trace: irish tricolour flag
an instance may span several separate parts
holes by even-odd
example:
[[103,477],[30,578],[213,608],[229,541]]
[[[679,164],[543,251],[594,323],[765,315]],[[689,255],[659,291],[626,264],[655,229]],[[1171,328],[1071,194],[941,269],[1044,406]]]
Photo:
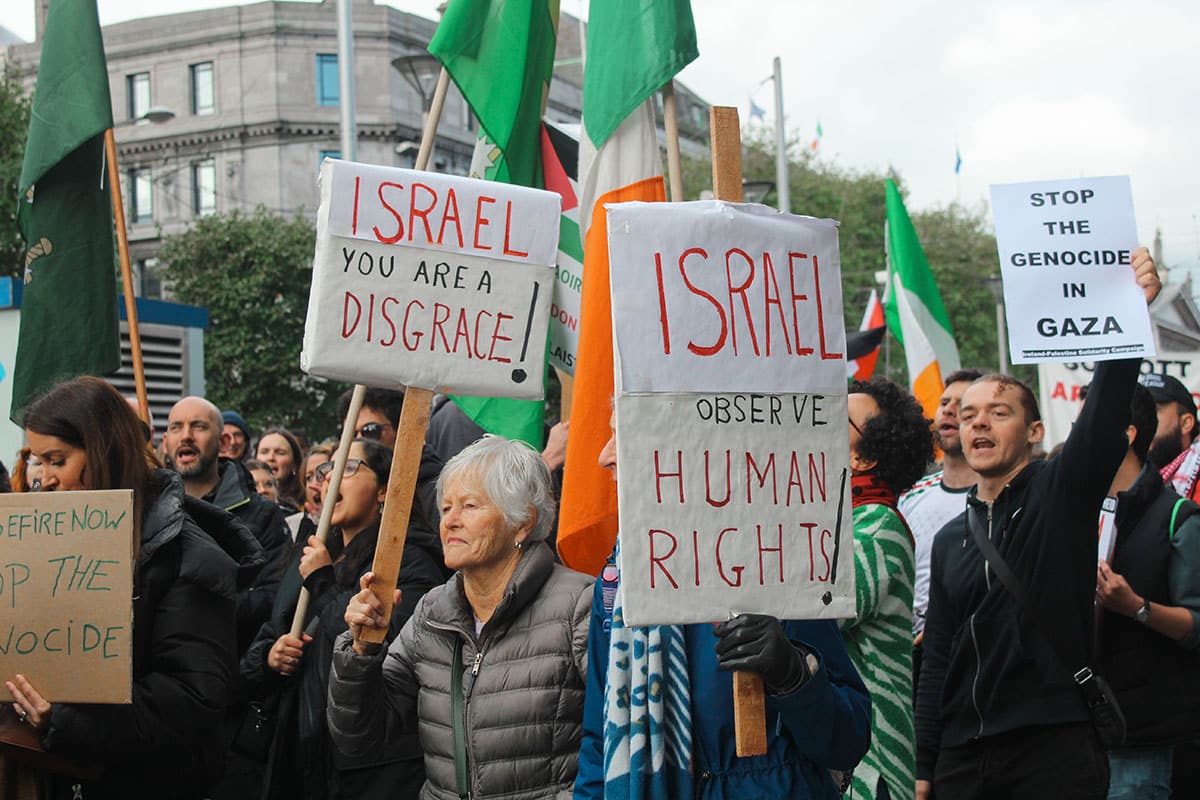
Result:
[[932,418],[944,387],[943,376],[960,368],[959,354],[938,288],[898,189],[889,178],[886,185],[887,225],[886,241],[889,264],[890,284],[884,299],[888,328],[904,346],[911,390],[921,404],[927,417]]
[[666,200],[652,95],[698,55],[689,0],[598,0],[589,5],[579,169],[579,222],[584,244],[584,264],[575,383],[557,541],[560,556],[569,567],[597,576],[614,544],[617,531],[616,490],[611,477],[597,465],[597,458],[610,433],[611,399],[614,391],[611,311],[604,203]]

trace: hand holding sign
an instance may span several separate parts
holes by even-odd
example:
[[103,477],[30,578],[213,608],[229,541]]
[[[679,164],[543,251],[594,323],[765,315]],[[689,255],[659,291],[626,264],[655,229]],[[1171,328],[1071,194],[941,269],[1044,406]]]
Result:
[[1146,304],[1150,304],[1155,300],[1162,288],[1162,282],[1158,274],[1156,266],[1146,247],[1140,247],[1132,253],[1132,263],[1137,283],[1143,290]]

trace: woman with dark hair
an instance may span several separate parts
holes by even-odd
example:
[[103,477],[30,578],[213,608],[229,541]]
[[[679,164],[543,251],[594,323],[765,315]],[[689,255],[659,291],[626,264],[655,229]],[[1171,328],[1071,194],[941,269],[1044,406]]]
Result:
[[274,428],[266,430],[259,439],[256,454],[256,459],[267,464],[273,472],[277,482],[278,503],[290,509],[289,513],[302,509],[304,504],[304,489],[299,472],[303,469],[303,450],[296,436],[286,429]]
[[83,377],[59,385],[27,408],[23,422],[32,453],[42,462],[41,491],[128,489],[134,492],[134,554],[132,669],[132,703],[125,705],[59,704],[44,696],[22,675],[5,681],[18,717],[34,729],[49,754],[101,762],[104,772],[93,782],[46,775],[49,797],[201,798],[220,768],[223,749],[220,724],[234,684],[237,655],[235,605],[238,572],[255,571],[262,563],[262,552],[253,536],[227,513],[187,497],[178,475],[151,466],[140,421],[118,391],[99,378]]
[[853,774],[851,797],[913,800],[916,790],[913,716],[911,631],[915,574],[914,543],[910,530],[897,509],[897,497],[919,480],[934,456],[930,425],[916,399],[905,389],[890,380],[876,378],[868,382],[856,382],[849,388],[848,409],[855,563],[856,618],[840,622],[847,650],[872,697],[872,737],[869,751]]
[[[334,503],[330,534],[324,544],[314,535],[298,543],[280,584],[271,617],[263,626],[241,663],[243,677],[257,694],[278,709],[276,730],[266,774],[266,797],[307,798],[415,797],[424,779],[421,752],[413,738],[382,743],[368,755],[346,759],[332,747],[325,722],[326,693],[334,641],[347,627],[342,615],[350,598],[357,590],[360,576],[371,569],[393,452],[376,442],[358,439],[352,443],[337,497],[328,496],[333,462],[326,462],[316,471],[323,484],[322,503]],[[392,636],[398,632],[424,594],[443,580],[440,565],[417,542],[419,537],[409,534],[404,550],[398,584],[403,591],[403,601],[394,607],[390,622]],[[289,635],[301,587],[309,589],[310,601],[301,638]],[[430,530],[436,525],[436,508],[414,503],[409,527]],[[422,462],[421,471],[438,470],[440,462]]]

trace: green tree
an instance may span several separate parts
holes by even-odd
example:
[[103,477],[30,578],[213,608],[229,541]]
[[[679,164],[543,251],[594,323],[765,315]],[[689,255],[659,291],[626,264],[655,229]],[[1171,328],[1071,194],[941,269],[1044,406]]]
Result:
[[25,246],[16,219],[18,187],[28,130],[31,101],[19,80],[19,75],[12,63],[0,63],[0,194],[4,199],[0,215],[0,276],[22,277],[23,273]]
[[159,257],[178,301],[208,308],[210,324],[204,341],[207,395],[219,407],[241,411],[253,428],[280,425],[301,431],[313,439],[333,433],[337,429],[336,399],[346,386],[305,375],[298,366],[310,288],[315,235],[312,223],[299,216],[290,219],[270,214],[262,208],[249,215],[235,212],[198,218],[190,231],[165,238]]

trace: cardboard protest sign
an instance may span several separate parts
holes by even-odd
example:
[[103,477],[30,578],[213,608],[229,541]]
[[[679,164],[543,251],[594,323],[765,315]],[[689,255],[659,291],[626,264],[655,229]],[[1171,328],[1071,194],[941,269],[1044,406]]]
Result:
[[1144,296],[1129,266],[1138,242],[1128,177],[1107,177],[991,186],[991,193],[1006,302],[1011,359],[1015,364],[1054,361],[1102,360],[1154,356],[1154,340]]
[[127,703],[131,700],[132,667],[133,499],[132,491],[107,491],[0,494],[0,599],[0,676],[9,681],[18,672],[26,676],[38,691],[52,702]]
[[321,168],[316,250],[301,365],[306,372],[327,378],[390,388],[410,386],[462,394],[537,399],[542,397],[546,339],[558,239],[560,197],[553,193],[492,182],[326,159]]
[[616,352],[616,412],[621,571],[626,625],[714,622],[742,612],[768,613],[786,619],[848,617],[855,613],[844,346],[836,223],[714,201],[682,204],[623,204],[610,207],[608,214]]
[[[1039,398],[1040,409],[1045,428],[1044,449],[1049,450],[1066,439],[1082,406],[1081,390],[1091,382],[1095,366],[1094,362],[1067,362],[1063,363],[1043,363],[1038,366]],[[1153,358],[1143,360],[1140,371],[1144,374],[1156,373],[1178,378],[1200,405],[1200,352],[1162,352]]]

